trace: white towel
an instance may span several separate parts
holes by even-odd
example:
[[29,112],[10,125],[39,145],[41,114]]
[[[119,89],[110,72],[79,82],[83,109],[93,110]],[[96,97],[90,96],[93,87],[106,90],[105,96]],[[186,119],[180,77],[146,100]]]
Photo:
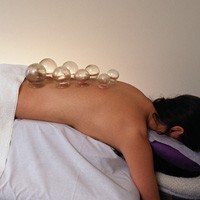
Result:
[[0,178],[4,170],[8,153],[11,139],[15,114],[18,96],[18,94],[19,88],[25,77],[25,73],[26,67],[27,66],[19,65],[0,64]]
[[174,196],[186,199],[195,199],[199,200],[200,198],[200,176],[196,177],[189,178],[179,177],[170,176],[159,172],[155,175],[157,175],[158,184],[161,191],[162,191],[168,194],[174,195]]

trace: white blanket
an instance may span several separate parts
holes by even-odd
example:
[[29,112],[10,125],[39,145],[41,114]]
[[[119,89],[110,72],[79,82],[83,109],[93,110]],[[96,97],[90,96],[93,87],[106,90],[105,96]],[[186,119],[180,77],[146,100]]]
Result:
[[18,91],[19,87],[24,79],[26,67],[21,65],[16,65],[0,64],[0,152],[0,178],[2,174],[5,167],[6,160],[9,148],[12,133],[14,117],[15,117],[15,113],[18,96]]
[[53,123],[25,120],[16,120],[14,124],[14,129],[8,159],[4,173],[0,181],[0,199],[16,200],[94,200],[105,200],[109,199],[116,200],[139,200],[139,193],[132,181],[125,161],[117,156],[110,147],[102,143],[82,134],[68,126]]

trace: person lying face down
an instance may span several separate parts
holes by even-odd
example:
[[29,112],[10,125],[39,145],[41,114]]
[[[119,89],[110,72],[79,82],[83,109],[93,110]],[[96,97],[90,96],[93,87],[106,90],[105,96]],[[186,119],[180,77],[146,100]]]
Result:
[[[153,102],[148,98],[139,90],[133,86],[122,82],[118,82],[110,87],[101,89],[91,80],[88,86],[82,87],[78,86],[74,81],[69,88],[62,89],[58,89],[53,82],[47,84],[43,87],[37,89],[29,88],[26,79],[21,86],[18,101],[16,112],[16,118],[40,120],[68,124],[84,134],[103,142],[113,147],[122,153],[128,165],[132,179],[138,189],[143,200],[156,200],[160,199],[154,171],[152,151],[148,138],[148,128],[163,133],[170,132],[169,136],[173,137],[176,133],[178,138],[194,149],[199,151],[200,142],[200,138],[198,133],[186,128],[190,125],[197,126],[200,119],[200,98],[191,96],[184,96],[181,98],[191,100],[195,105],[190,110],[198,109],[193,116],[185,117],[183,124],[179,123],[182,119],[182,113],[187,112],[191,112],[184,104],[180,104],[180,108],[173,114],[166,115],[165,110],[167,111],[168,105],[162,100],[157,100]],[[189,134],[195,138],[194,145],[192,139],[187,139]],[[169,117],[173,119],[173,123],[169,123],[166,119]],[[176,98],[169,101],[176,102]],[[172,114],[175,110],[171,109]],[[187,121],[188,126],[185,125]]]

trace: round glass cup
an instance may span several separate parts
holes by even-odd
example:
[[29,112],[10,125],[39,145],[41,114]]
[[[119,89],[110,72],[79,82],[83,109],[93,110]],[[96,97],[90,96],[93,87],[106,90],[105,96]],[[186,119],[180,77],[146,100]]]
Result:
[[100,88],[107,88],[108,87],[110,83],[110,79],[111,79],[109,75],[105,73],[103,73],[99,75],[97,79],[98,85]]
[[99,76],[100,71],[98,67],[99,66],[93,65],[88,65],[85,69],[89,72],[90,78],[97,78],[98,74]]
[[119,77],[119,72],[118,71],[114,69],[110,69],[107,73],[110,77],[110,83],[112,84],[116,82]]
[[73,77],[74,79],[74,76],[78,69],[78,65],[74,62],[72,61],[68,61],[64,63],[63,66],[64,67],[65,67],[70,71],[72,79]]
[[42,60],[41,59],[40,64],[41,64],[45,67],[46,71],[46,74],[47,78],[52,78],[52,74],[55,69],[57,66],[56,62],[50,58],[46,58]]
[[90,75],[88,71],[84,69],[80,69],[75,73],[74,78],[77,82],[78,80],[78,85],[81,86],[87,86],[88,84],[88,80],[90,79]]
[[57,67],[52,74],[52,77],[53,79],[56,83],[56,87],[59,88],[65,88],[69,86],[70,84],[71,74],[69,70],[65,67],[61,66],[62,67]]
[[29,83],[29,87],[34,88],[36,88],[43,87],[45,83],[46,74],[46,70],[44,66],[42,64],[36,63],[32,63],[34,64],[29,65],[26,71],[25,76],[26,74],[26,79],[27,79]]

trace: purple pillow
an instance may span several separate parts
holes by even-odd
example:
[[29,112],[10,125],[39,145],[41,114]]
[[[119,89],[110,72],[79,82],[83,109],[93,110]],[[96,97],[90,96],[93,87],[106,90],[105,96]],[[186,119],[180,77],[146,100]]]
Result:
[[179,169],[180,169],[191,172],[195,172],[200,175],[200,152],[197,152],[193,151],[184,145],[180,142],[174,139],[164,135],[160,135],[153,131],[149,131],[149,140],[151,144],[153,151],[153,152],[157,159],[160,159],[165,162],[159,162],[159,165],[165,165],[167,162],[172,168],[173,166]]

